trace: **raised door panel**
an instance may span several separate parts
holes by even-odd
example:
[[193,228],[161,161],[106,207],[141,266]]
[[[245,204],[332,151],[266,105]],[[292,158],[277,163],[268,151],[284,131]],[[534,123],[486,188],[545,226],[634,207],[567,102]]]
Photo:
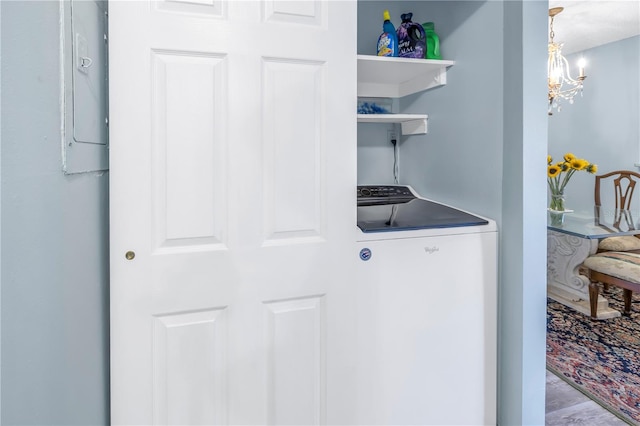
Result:
[[267,355],[269,368],[268,387],[268,416],[270,425],[294,424],[301,425],[324,424],[326,404],[325,394],[326,358],[324,298],[321,296],[298,299],[277,301],[265,303]]
[[156,243],[157,248],[199,246],[205,249],[224,245],[227,235],[227,156],[226,84],[227,62],[225,54],[219,54],[153,50],[152,55],[152,130],[151,134],[152,182],[154,189],[154,216]]
[[227,310],[221,309],[160,315],[154,317],[154,344],[153,348],[154,416],[153,424],[166,425],[188,424],[217,425],[226,424],[227,418],[226,393],[226,383],[228,379],[226,355],[227,349]]
[[265,239],[270,243],[284,243],[286,239],[322,236],[326,215],[324,199],[325,189],[325,164],[323,145],[325,141],[323,127],[326,120],[322,94],[326,89],[324,63],[278,58],[263,58],[263,110],[264,165]]
[[159,12],[166,12],[170,13],[206,17],[215,17],[219,18],[224,17],[226,9],[226,2],[222,0],[165,0],[153,2],[151,4],[154,9]]
[[269,22],[282,22],[312,26],[318,26],[326,22],[326,2],[319,0],[312,0],[291,2],[286,2],[274,0],[264,0],[265,16],[265,21]]

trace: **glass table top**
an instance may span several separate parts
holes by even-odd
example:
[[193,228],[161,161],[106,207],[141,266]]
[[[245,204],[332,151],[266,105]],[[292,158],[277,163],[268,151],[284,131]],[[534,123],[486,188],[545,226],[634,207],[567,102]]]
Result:
[[563,213],[557,213],[549,210],[547,216],[548,223],[547,228],[553,231],[569,234],[584,238],[599,239],[619,235],[619,236],[640,234],[640,211],[623,210],[609,209],[601,207],[594,207],[591,211],[587,210],[582,211],[580,210]]

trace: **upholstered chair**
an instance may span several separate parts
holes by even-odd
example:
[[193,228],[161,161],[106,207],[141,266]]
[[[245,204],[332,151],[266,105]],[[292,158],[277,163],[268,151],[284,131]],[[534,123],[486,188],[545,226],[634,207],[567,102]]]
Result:
[[[640,219],[632,217],[632,201],[636,183],[640,181],[640,173],[632,171],[620,170],[596,176],[595,177],[595,204],[597,212],[603,212],[607,210],[607,214],[613,213],[615,217],[614,225],[620,230],[631,229],[635,228],[634,220]],[[614,236],[600,240],[598,246],[598,252],[607,251],[622,251],[627,252],[640,253],[640,238],[633,236]],[[608,200],[604,205],[602,200]],[[606,189],[607,193],[603,193]]]
[[[599,241],[597,253],[589,257],[583,262],[583,266],[587,268],[590,281],[589,289],[590,311],[592,318],[597,318],[597,305],[600,282],[607,288],[612,285],[623,288],[624,314],[629,316],[631,309],[632,292],[640,292],[640,239],[635,236],[616,236],[605,238]],[[632,214],[639,209],[634,209],[631,204],[636,183],[640,180],[640,173],[622,170],[596,176],[595,187],[595,197],[596,215],[614,215],[613,225],[616,231],[623,231],[637,228]],[[613,189],[612,193],[606,194],[606,198],[613,201],[602,204],[604,197],[602,191],[605,187]]]
[[599,282],[606,286],[611,285],[622,288],[623,290],[624,309],[623,313],[628,316],[631,311],[631,306],[632,292],[640,292],[640,254],[627,252],[600,252],[588,257],[583,264],[587,269],[590,281],[589,290],[590,312],[593,319],[597,318],[597,306],[599,291]]

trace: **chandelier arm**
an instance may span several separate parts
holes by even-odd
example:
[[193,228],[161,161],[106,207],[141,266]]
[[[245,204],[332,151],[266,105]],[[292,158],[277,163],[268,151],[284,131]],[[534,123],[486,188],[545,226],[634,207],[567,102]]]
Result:
[[563,79],[566,80],[567,83],[572,85],[576,85],[581,84],[581,81],[574,79],[570,76],[569,69],[569,65],[568,61],[565,57],[560,54],[560,58],[562,62]]

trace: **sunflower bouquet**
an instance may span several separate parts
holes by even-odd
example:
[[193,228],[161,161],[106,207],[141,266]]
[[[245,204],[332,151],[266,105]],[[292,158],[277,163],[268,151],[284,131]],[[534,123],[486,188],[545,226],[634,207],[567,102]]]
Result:
[[577,158],[571,153],[566,153],[562,161],[554,164],[551,156],[547,155],[548,171],[548,183],[551,194],[551,198],[550,209],[556,211],[565,211],[564,202],[564,190],[569,181],[574,174],[579,171],[586,171],[594,175],[597,171],[597,165],[593,164],[586,160]]

